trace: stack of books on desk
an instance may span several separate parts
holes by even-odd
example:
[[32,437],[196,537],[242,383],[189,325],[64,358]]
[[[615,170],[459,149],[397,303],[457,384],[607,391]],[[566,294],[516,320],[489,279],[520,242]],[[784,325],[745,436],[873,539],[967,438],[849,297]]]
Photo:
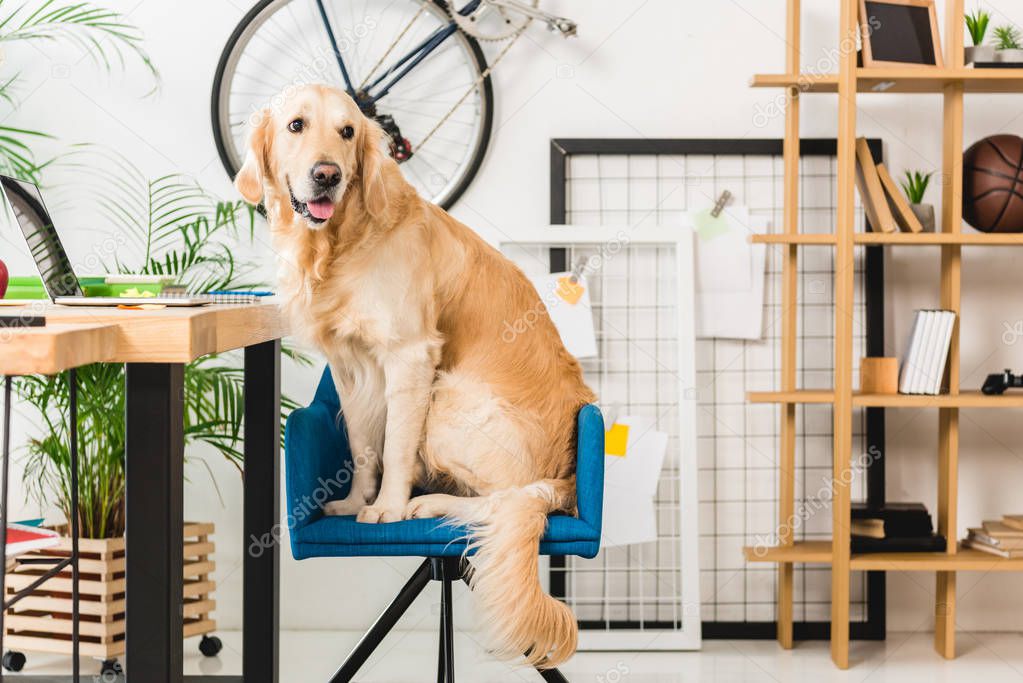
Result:
[[1000,521],[984,521],[982,528],[971,528],[967,539],[963,542],[963,546],[1006,558],[1014,559],[1023,558],[1023,515],[1007,515]]
[[851,535],[853,553],[893,552],[940,552],[946,550],[946,541],[943,536],[934,534],[932,519],[926,507],[921,503],[887,503],[879,507],[872,507],[857,503],[852,505]]

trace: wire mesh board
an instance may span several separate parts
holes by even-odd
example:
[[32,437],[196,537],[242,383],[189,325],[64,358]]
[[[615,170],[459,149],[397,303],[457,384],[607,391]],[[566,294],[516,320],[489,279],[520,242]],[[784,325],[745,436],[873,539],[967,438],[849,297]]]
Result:
[[[746,392],[777,389],[780,376],[782,246],[768,245],[763,336],[759,341],[700,339],[696,340],[700,588],[704,637],[773,637],[776,614],[777,573],[775,565],[745,562],[742,547],[775,542],[778,524],[778,456],[780,417],[778,406],[746,403]],[[772,232],[781,225],[783,173],[781,140],[553,140],[552,144],[551,223],[574,225],[640,224],[667,227],[683,225],[687,212],[708,208],[725,189],[733,193],[733,202],[770,221]],[[676,621],[669,601],[659,600],[660,576],[643,577],[649,567],[659,567],[662,548],[678,541],[669,525],[661,524],[658,543],[604,550],[594,564],[572,559],[551,562],[551,588],[574,606],[584,630],[671,629]],[[833,378],[833,251],[826,247],[802,247],[799,262],[798,371],[799,388],[830,388]],[[832,411],[828,405],[802,405],[797,407],[796,540],[830,539],[830,499]],[[834,141],[814,140],[802,144],[800,231],[831,232],[835,213],[836,162]],[[880,249],[857,251],[855,358],[880,354],[883,346],[883,306],[878,279],[884,277]],[[796,565],[794,613],[798,638],[826,638],[830,615],[830,569],[823,565]],[[853,481],[853,498],[883,502],[883,410],[860,410],[854,417],[854,453],[876,453],[874,464]],[[884,637],[884,575],[854,574],[850,611],[853,638]],[[663,411],[675,397],[643,388],[658,383],[636,366],[627,376],[594,385],[603,403],[620,402],[624,411]],[[633,275],[648,280],[658,267],[657,253],[637,253],[630,263]],[[672,472],[666,468],[658,501],[659,509],[672,510]],[[574,253],[551,251],[551,269],[561,270],[576,257]],[[649,299],[635,282],[625,293],[641,305]]]
[[[501,251],[533,278],[550,273],[550,249],[564,250],[570,263],[589,263],[585,278],[597,343],[597,357],[580,359],[587,382],[600,398],[605,412],[643,416],[652,420],[655,429],[667,435],[666,454],[654,498],[657,539],[646,543],[603,548],[596,560],[571,558],[558,579],[568,580],[567,590],[558,590],[582,622],[600,621],[605,628],[582,633],[580,640],[581,649],[696,649],[700,642],[697,482],[696,410],[693,399],[696,380],[691,230],[658,230],[652,226],[566,228],[517,231],[515,238],[501,242]],[[628,624],[628,633],[615,627]],[[609,536],[605,519],[605,541]]]

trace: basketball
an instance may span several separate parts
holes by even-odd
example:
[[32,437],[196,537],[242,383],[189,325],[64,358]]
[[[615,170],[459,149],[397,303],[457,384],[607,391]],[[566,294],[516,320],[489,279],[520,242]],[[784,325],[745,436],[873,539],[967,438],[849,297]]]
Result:
[[1023,138],[1013,135],[995,135],[978,141],[965,151],[963,165],[963,219],[973,227],[984,232],[1023,232],[1023,142]]

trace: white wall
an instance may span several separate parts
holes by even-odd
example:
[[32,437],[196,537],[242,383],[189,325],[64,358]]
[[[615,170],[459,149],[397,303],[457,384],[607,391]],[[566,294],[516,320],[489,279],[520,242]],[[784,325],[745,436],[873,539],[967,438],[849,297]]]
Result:
[[[497,110],[494,141],[478,178],[454,211],[455,215],[489,238],[515,231],[515,225],[544,223],[548,212],[548,139],[554,137],[781,137],[784,121],[776,116],[759,128],[756,113],[771,105],[778,93],[747,88],[753,72],[778,72],[784,67],[784,2],[694,2],[673,0],[558,2],[544,4],[579,20],[581,38],[568,42],[539,30],[519,43],[496,74]],[[163,88],[153,97],[138,99],[149,88],[137,66],[124,75],[99,75],[86,59],[46,45],[8,47],[6,74],[18,67],[25,75],[21,106],[2,123],[40,127],[59,137],[40,146],[56,152],[75,142],[98,142],[119,149],[152,176],[177,171],[192,174],[212,190],[230,197],[232,190],[213,147],[208,111],[212,73],[223,44],[249,3],[224,1],[140,2],[119,0],[109,3],[124,10],[146,33],[146,45],[164,76]],[[292,561],[285,550],[282,577],[284,628],[363,628],[405,579],[414,563],[396,560]],[[1020,285],[1018,249],[969,249],[964,257],[963,386],[978,386],[986,373],[1010,366],[1023,371],[1022,344],[1007,347],[1001,340],[1003,322],[1023,319],[1023,300],[1011,294]],[[963,412],[960,532],[985,518],[1023,509],[1023,424],[1014,412]],[[886,139],[886,156],[892,169],[940,167],[940,97],[863,96],[858,132]],[[189,518],[217,520],[218,528],[219,620],[226,629],[239,625],[241,545],[231,540],[240,536],[240,482],[230,466],[205,453],[223,494],[222,504],[202,467],[190,465],[186,507]],[[933,411],[893,411],[889,420],[888,497],[935,504],[936,420]],[[891,252],[888,264],[890,299],[889,351],[900,354],[913,308],[938,304],[937,253],[902,248]],[[979,629],[1023,629],[1023,586],[1019,575],[965,576],[960,582],[960,626]],[[931,628],[933,578],[925,574],[894,574],[889,580],[890,627],[913,630]],[[1023,98],[970,96],[967,103],[966,142],[997,132],[1023,132]],[[817,63],[838,40],[834,3],[804,3],[804,64]],[[802,117],[805,136],[830,137],[835,134],[835,98],[807,95]],[[284,389],[299,399],[311,395],[316,373],[286,369]],[[436,613],[429,601],[418,606],[407,626],[431,627]],[[1023,10],[1009,0],[983,3],[998,14],[1023,22]],[[57,220],[81,225],[82,218],[66,206]],[[261,235],[259,253],[269,268],[272,258]],[[87,225],[72,247],[88,249]],[[50,177],[51,184],[74,180]]]

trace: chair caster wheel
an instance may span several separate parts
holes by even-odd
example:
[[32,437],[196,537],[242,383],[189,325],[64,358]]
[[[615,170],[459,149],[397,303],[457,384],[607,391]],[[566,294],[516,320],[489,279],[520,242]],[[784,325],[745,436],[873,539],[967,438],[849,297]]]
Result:
[[200,652],[206,657],[216,657],[222,649],[223,645],[221,640],[216,636],[208,636],[204,635],[201,640],[199,646]]
[[116,658],[111,660],[104,660],[101,665],[101,676],[102,680],[109,680],[110,677],[119,676],[123,674],[123,668]]
[[2,659],[2,665],[3,669],[13,672],[20,672],[23,668],[26,662],[26,657],[23,653],[15,651],[9,651],[4,653]]

